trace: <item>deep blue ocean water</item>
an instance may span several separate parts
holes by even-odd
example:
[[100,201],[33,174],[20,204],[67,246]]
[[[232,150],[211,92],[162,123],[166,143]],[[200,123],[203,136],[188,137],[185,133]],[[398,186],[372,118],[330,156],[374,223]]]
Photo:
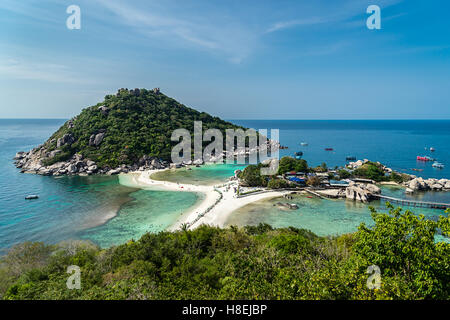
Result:
[[[345,165],[347,156],[354,156],[358,159],[367,159],[381,162],[395,170],[429,178],[450,178],[450,120],[434,120],[430,121],[416,120],[341,120],[331,121],[319,120],[315,121],[291,120],[233,120],[234,123],[247,127],[257,129],[279,129],[280,139],[281,144],[290,147],[286,150],[280,150],[280,156],[292,155],[297,151],[302,151],[310,166],[315,166],[325,162],[330,167]],[[442,169],[432,168],[432,162],[425,163],[416,160],[417,155],[428,155],[447,165]],[[301,146],[300,142],[307,142],[309,146]],[[423,169],[422,172],[413,171],[412,168]],[[435,152],[430,152],[429,147],[436,148]],[[325,148],[333,148],[335,151],[325,151]]]
[[[14,167],[12,159],[17,151],[27,151],[45,141],[66,120],[12,120],[0,119],[0,251],[17,243],[25,241],[42,241],[53,243],[67,239],[89,239],[103,246],[121,243],[132,237],[137,238],[145,232],[161,230],[183,210],[197,202],[196,194],[184,193],[178,195],[130,188],[119,184],[117,177],[46,177],[21,173]],[[344,165],[346,156],[355,156],[381,162],[396,170],[412,173],[425,177],[450,178],[450,121],[281,121],[233,120],[234,123],[258,129],[280,129],[280,141],[290,149],[280,151],[281,155],[291,155],[296,151],[304,151],[304,157],[310,165],[318,165],[325,161],[329,166]],[[416,162],[416,155],[430,155],[447,165],[443,170],[432,168],[430,163]],[[450,192],[420,195],[429,201],[438,198],[440,202],[450,202]],[[39,194],[39,200],[25,201],[24,197],[30,194]],[[168,203],[178,203],[177,208],[162,207]],[[302,141],[309,142],[307,147],[299,146]],[[421,168],[424,172],[414,172],[411,168]],[[434,147],[436,151],[432,153],[424,148]],[[333,152],[324,151],[326,147],[334,148]],[[221,170],[217,178],[224,178]],[[215,174],[209,169],[210,176]]]

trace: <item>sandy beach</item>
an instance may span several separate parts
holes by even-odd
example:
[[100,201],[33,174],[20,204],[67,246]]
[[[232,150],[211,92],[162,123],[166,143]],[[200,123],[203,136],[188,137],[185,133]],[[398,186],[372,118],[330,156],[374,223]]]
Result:
[[238,185],[236,181],[230,181],[220,185],[214,186],[210,186],[186,184],[155,180],[151,178],[152,173],[161,172],[161,170],[149,170],[142,172],[134,172],[132,178],[134,186],[146,189],[152,189],[183,192],[195,192],[204,194],[204,198],[186,212],[181,215],[180,218],[167,230],[174,230],[178,229],[184,224],[188,224],[190,230],[204,224],[215,226],[223,227],[228,219],[231,213],[239,208],[256,201],[282,196],[287,193],[285,191],[281,192],[277,191],[268,191],[263,193],[259,193],[238,198],[234,191],[234,187]]

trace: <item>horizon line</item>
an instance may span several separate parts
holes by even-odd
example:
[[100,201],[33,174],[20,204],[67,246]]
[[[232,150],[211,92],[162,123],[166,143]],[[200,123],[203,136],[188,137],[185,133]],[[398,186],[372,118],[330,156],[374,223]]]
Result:
[[[252,119],[248,118],[236,119],[231,119],[223,118],[223,120],[228,121],[450,121],[450,118],[439,119],[427,118],[412,118],[408,119],[408,118],[400,119],[384,118],[386,119],[380,118],[372,119],[368,118],[354,119],[286,119],[256,118]],[[0,116],[0,120],[68,120],[72,118],[1,118]]]

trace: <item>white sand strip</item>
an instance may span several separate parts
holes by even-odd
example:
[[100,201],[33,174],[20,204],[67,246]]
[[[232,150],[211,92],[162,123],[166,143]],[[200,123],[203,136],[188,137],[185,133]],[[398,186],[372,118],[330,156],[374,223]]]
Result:
[[[239,198],[237,198],[233,187],[238,185],[235,181],[227,183],[229,191],[225,185],[217,188],[213,186],[196,185],[154,180],[151,177],[152,174],[162,170],[147,170],[149,171],[139,172],[139,176],[133,179],[137,187],[143,188],[185,192],[199,192],[204,194],[205,198],[199,203],[185,212],[168,230],[174,230],[179,229],[183,224],[187,223],[190,229],[197,227],[203,224],[215,226],[223,227],[228,219],[231,213],[239,208],[256,201],[282,196],[288,192],[269,191],[265,193],[260,193]],[[222,193],[222,200],[220,198]]]

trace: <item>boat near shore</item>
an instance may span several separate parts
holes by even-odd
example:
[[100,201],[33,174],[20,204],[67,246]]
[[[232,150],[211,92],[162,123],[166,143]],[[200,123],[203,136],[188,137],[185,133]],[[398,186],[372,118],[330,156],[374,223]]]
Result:
[[432,165],[432,167],[440,169],[442,169],[446,166],[442,163],[438,162],[434,162]]

